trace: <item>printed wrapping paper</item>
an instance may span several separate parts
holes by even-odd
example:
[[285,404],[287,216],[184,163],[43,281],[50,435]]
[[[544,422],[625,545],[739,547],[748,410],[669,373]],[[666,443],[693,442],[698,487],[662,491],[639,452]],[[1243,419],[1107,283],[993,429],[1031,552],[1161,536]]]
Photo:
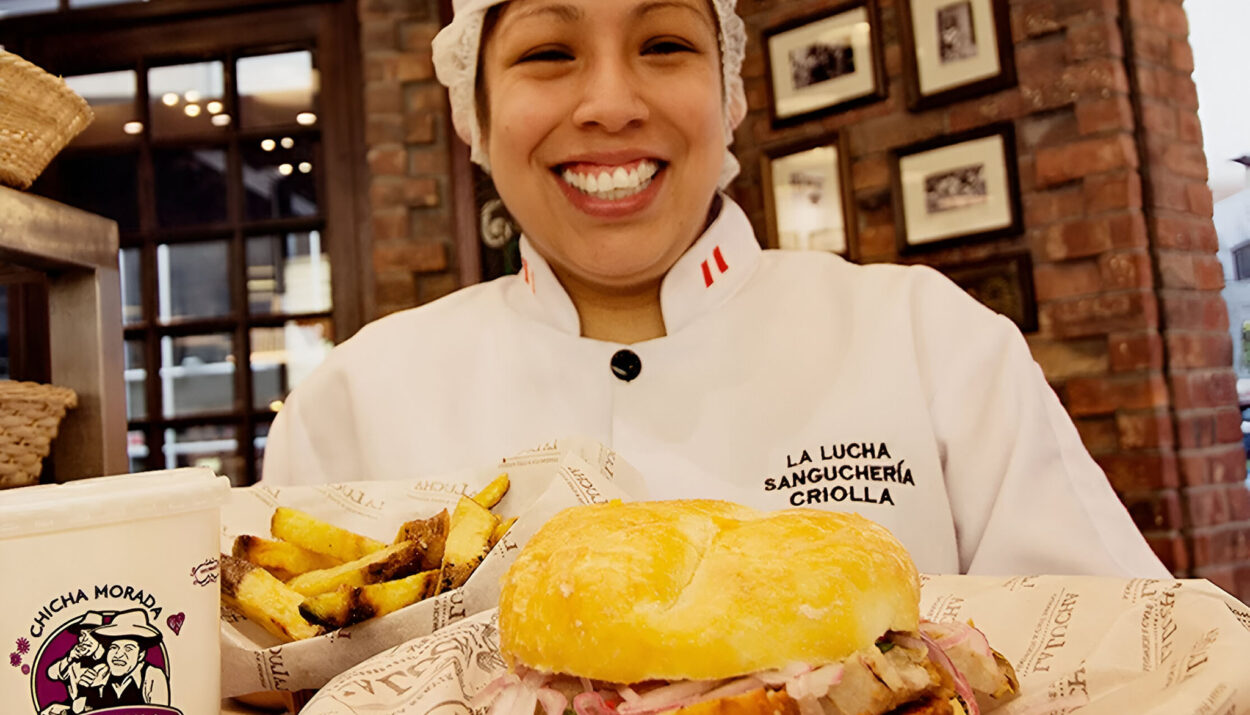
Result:
[[[1205,580],[1130,580],[1090,577],[1041,576],[1019,577],[925,576],[920,615],[931,620],[971,620],[1014,665],[1022,683],[1020,696],[992,710],[997,715],[1121,715],[1125,713],[1169,715],[1228,715],[1250,711],[1250,609]],[[498,650],[497,611],[490,609],[429,636],[389,649],[330,681],[301,711],[301,715],[417,715],[473,712],[468,700],[506,670]]]
[[222,697],[228,697],[261,691],[294,691],[319,688],[335,676],[375,654],[416,637],[432,633],[464,618],[496,607],[501,576],[514,559],[519,548],[549,518],[567,506],[643,496],[646,490],[640,475],[611,450],[592,440],[562,439],[510,457],[496,465],[433,478],[417,478],[410,482],[367,482],[275,488],[262,485],[232,490],[230,501],[223,507],[221,550],[230,553],[235,536],[246,534],[269,537],[269,522],[277,506],[297,508],[338,526],[390,544],[403,522],[435,515],[444,508],[451,512],[462,495],[473,495],[504,471],[512,484],[501,502],[492,509],[496,515],[519,518],[462,587],[389,614],[311,639],[282,644],[260,627],[230,609],[222,608]]

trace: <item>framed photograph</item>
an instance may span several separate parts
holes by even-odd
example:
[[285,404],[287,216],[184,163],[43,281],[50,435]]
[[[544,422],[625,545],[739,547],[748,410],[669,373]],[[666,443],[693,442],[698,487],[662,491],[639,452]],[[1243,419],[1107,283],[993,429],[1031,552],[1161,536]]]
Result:
[[1017,234],[1023,227],[1014,128],[1009,122],[936,139],[895,150],[892,164],[895,214],[900,253],[913,253],[957,241],[983,240]]
[[771,98],[770,109],[774,126],[790,125],[855,105],[880,100],[886,96],[878,14],[875,0],[855,0],[840,4],[815,16],[800,18],[765,31],[763,38],[767,76]]
[[844,135],[833,134],[801,144],[765,150],[762,154],[762,184],[764,188],[769,246],[773,248],[828,251],[850,257],[854,222],[848,207],[853,205],[850,199],[849,162]]
[[1017,82],[1010,29],[1008,0],[900,0],[902,35],[908,108],[917,111],[1011,87]]
[[1038,318],[1031,257],[1028,252],[1003,255],[979,262],[951,267],[941,267],[942,272],[977,300],[991,309],[1013,320],[1024,334],[1038,330]]

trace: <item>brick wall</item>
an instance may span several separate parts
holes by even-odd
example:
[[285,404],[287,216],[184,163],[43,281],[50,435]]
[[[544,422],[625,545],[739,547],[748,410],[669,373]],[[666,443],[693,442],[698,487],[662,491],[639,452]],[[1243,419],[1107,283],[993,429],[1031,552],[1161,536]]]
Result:
[[[1226,311],[1219,292],[1224,282],[1213,225],[1182,0],[1127,0],[1123,18],[1120,0],[1012,0],[1010,4],[1018,87],[919,113],[906,111],[898,0],[879,0],[889,99],[782,130],[771,127],[760,35],[764,30],[830,6],[823,0],[739,0],[751,40],[745,70],[751,111],[735,143],[745,170],[733,189],[763,237],[765,217],[759,162],[763,150],[837,131],[848,137],[859,261],[919,261],[946,267],[1022,249],[1031,253],[1041,329],[1028,337],[1035,356],[1073,417],[1081,435],[1158,554],[1175,573],[1208,578],[1242,598],[1250,597],[1250,507]],[[891,148],[1000,121],[1015,123],[1025,228],[1021,236],[965,245],[904,259],[897,255],[889,169]]]
[[361,228],[372,241],[373,303],[366,312],[369,319],[433,300],[460,287],[455,268],[448,144],[450,128],[446,112],[446,93],[434,78],[430,42],[440,27],[439,0],[359,0],[361,32],[366,154],[368,169],[368,222]]

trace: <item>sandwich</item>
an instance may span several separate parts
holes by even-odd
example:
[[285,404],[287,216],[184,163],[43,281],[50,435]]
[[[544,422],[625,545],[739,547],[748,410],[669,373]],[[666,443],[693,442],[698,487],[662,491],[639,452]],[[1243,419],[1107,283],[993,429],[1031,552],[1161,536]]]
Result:
[[971,624],[923,622],[919,617],[920,579],[909,554],[888,530],[860,516],[800,508],[768,513],[721,501],[687,500],[666,502],[612,503],[571,508],[556,515],[529,541],[503,579],[499,609],[499,643],[509,671],[482,690],[470,705],[496,715],[883,715],[973,715],[1012,696],[1019,686],[1011,666]]

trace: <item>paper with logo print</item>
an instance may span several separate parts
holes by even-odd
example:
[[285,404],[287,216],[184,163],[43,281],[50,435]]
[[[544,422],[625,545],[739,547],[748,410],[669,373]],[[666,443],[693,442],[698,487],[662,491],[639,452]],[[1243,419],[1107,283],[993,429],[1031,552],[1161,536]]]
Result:
[[[1121,715],[1125,713],[1169,715],[1229,715],[1250,710],[1250,609],[1205,580],[1130,580],[1090,577],[1042,576],[1009,578],[957,576],[924,576],[920,615],[930,620],[970,620],[987,635],[989,642],[1013,663],[1021,682],[1020,696],[992,710],[997,715]],[[506,670],[498,649],[497,611],[491,610],[424,638],[415,639],[378,655],[333,679],[307,703],[300,715],[416,715],[473,712],[468,701]]]
[[383,650],[417,637],[433,633],[459,620],[497,606],[500,579],[519,549],[545,521],[561,509],[580,504],[646,497],[642,477],[611,450],[593,440],[561,439],[508,458],[496,465],[447,475],[402,482],[362,482],[327,485],[273,488],[261,485],[234,490],[223,512],[222,552],[229,553],[236,535],[268,536],[271,515],[277,506],[292,507],[365,536],[390,544],[403,522],[453,510],[460,497],[472,495],[505,471],[512,485],[493,513],[518,519],[461,588],[419,602],[395,612],[310,639],[283,644],[254,623],[228,609],[222,608],[222,696],[227,697],[262,691],[294,691],[319,688],[336,675]]

